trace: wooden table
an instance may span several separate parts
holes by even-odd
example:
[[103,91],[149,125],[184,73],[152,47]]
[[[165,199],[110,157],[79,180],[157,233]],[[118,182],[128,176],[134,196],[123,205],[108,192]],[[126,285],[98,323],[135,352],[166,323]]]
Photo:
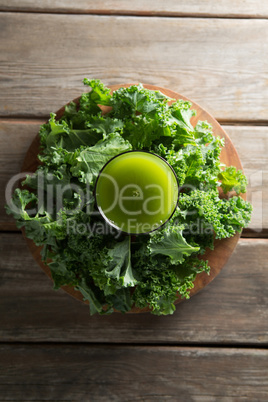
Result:
[[[106,0],[102,1],[82,0],[0,0],[0,72],[0,119],[1,207],[0,216],[1,242],[0,323],[1,345],[0,401],[8,401],[214,401],[268,401],[268,237],[268,2],[261,0],[189,1],[175,0]],[[61,291],[55,292],[50,281],[35,263],[13,221],[4,211],[4,189],[9,179],[19,171],[24,155],[39,127],[49,114],[84,91],[82,81],[84,77],[100,78],[108,85],[129,82],[140,82],[167,87],[185,95],[203,106],[223,125],[236,147],[249,180],[248,198],[254,205],[254,214],[250,227],[244,231],[235,252],[219,276],[196,296],[178,306],[174,316],[156,317],[148,314],[132,315],[90,316],[87,307]]]

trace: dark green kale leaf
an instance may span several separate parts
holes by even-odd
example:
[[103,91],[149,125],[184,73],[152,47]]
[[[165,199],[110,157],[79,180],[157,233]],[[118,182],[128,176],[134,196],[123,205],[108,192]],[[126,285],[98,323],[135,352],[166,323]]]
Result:
[[48,264],[51,272],[52,278],[54,282],[54,288],[55,290],[60,288],[60,287],[65,285],[72,284],[74,285],[77,281],[76,277],[75,272],[69,269],[68,268],[64,260],[60,261],[54,261]]
[[[86,122],[86,126],[90,128],[92,132],[96,132],[98,134],[102,134],[102,138],[105,139],[109,134],[116,133],[122,134],[123,129],[124,125],[123,121],[115,118],[112,118],[108,116],[103,117],[98,115],[99,116],[93,116]],[[95,143],[97,142],[96,140]]]
[[111,104],[113,108],[109,115],[124,122],[123,132],[122,133],[123,137],[131,143],[134,149],[138,149],[149,148],[154,140],[175,134],[174,125],[167,101],[170,99],[159,91],[157,92],[146,89],[140,84],[140,85],[127,88],[121,88],[113,93]]
[[107,295],[106,298],[108,304],[118,311],[124,313],[128,312],[131,309],[133,302],[129,287],[128,288],[117,289],[116,293]]
[[77,156],[70,170],[74,177],[78,177],[81,182],[92,184],[97,177],[102,167],[113,157],[123,152],[131,150],[131,144],[127,141],[122,138],[118,133],[113,133],[115,134],[111,134],[106,138],[96,143],[96,145],[82,149],[80,153]]
[[165,255],[169,257],[171,264],[176,264],[181,263],[185,260],[185,256],[188,256],[199,251],[199,247],[194,247],[187,243],[182,233],[184,228],[184,226],[167,224],[163,228],[151,233],[150,239],[148,245],[150,252],[152,256],[159,254]]
[[142,115],[137,116],[131,121],[126,122],[124,126],[124,138],[128,140],[132,145],[133,149],[138,149],[149,148],[154,140],[160,137],[164,132],[159,133],[159,128],[157,120],[147,118]]
[[41,143],[43,147],[43,153],[50,153],[51,149],[55,149],[60,148],[64,149],[68,151],[73,151],[78,148],[82,146],[92,146],[103,137],[97,131],[90,128],[82,129],[71,129],[68,125],[64,120],[58,121],[55,119],[56,115],[52,112],[48,123],[41,128],[40,133]]
[[103,262],[105,266],[105,275],[109,278],[113,278],[120,282],[121,286],[124,287],[134,286],[138,283],[134,276],[131,264],[131,237],[127,236],[122,242],[118,242],[113,248],[108,250],[107,254],[107,258],[104,259]]
[[98,293],[97,289],[91,285],[88,285],[85,278],[83,278],[79,284],[75,286],[75,289],[80,291],[83,296],[85,300],[89,302],[90,310],[90,314],[92,315],[96,313],[103,314],[109,314],[113,312],[113,311],[112,307],[104,305],[99,299],[96,293]]
[[144,238],[139,240],[135,250],[132,254],[133,261],[139,281],[133,293],[133,300],[136,306],[142,308],[149,306],[153,314],[158,315],[162,315],[173,314],[175,307],[174,303],[177,299],[179,294],[183,298],[189,298],[189,290],[194,287],[193,282],[197,274],[204,271],[208,273],[210,269],[206,261],[202,261],[195,257],[186,257],[182,264],[172,265],[169,257],[160,254],[156,256],[152,256],[147,246],[146,246],[148,239]]

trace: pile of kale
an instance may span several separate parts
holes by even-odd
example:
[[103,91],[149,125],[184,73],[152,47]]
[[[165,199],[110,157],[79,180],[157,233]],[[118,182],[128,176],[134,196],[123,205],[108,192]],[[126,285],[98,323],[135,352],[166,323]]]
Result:
[[[141,85],[121,88],[113,93],[98,80],[85,79],[84,84],[91,86],[91,92],[83,93],[78,104],[72,102],[66,106],[64,116],[57,121],[55,114],[51,114],[49,122],[41,126],[40,135],[42,150],[39,156],[40,165],[35,173],[27,176],[22,189],[17,188],[7,210],[16,218],[18,227],[24,227],[26,236],[34,241],[36,245],[42,245],[42,259],[49,265],[56,290],[63,285],[71,285],[81,292],[85,299],[89,301],[91,314],[97,313],[106,314],[115,311],[127,312],[134,306],[141,308],[149,306],[153,314],[172,314],[175,309],[174,302],[179,295],[188,298],[196,275],[204,270],[209,275],[210,268],[207,262],[200,258],[207,248],[213,249],[214,238],[221,239],[230,237],[247,225],[250,219],[252,207],[238,195],[246,190],[246,179],[242,172],[233,167],[221,166],[220,155],[223,140],[213,135],[211,126],[206,122],[199,121],[194,128],[189,121],[195,113],[191,108],[191,102],[178,100],[169,105],[170,99],[160,92],[146,89]],[[96,208],[93,192],[96,179],[101,169],[112,157],[129,150],[146,150],[162,156],[175,170],[180,187],[180,193],[177,209],[171,220],[158,230],[147,234],[132,236],[118,232],[106,224]],[[220,185],[224,193],[235,191],[237,195],[220,199],[218,189]],[[110,112],[103,115],[99,105],[110,106]]]

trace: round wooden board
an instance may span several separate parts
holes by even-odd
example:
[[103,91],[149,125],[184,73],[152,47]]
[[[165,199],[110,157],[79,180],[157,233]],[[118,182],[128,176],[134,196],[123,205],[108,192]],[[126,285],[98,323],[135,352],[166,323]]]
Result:
[[[182,95],[168,89],[156,86],[144,84],[144,87],[153,90],[159,90],[170,98],[187,100],[192,103],[192,109],[196,110],[196,115],[192,118],[191,123],[195,126],[198,121],[208,121],[213,127],[213,131],[214,135],[225,139],[225,146],[222,150],[220,159],[222,163],[228,166],[232,165],[242,170],[241,161],[230,139],[218,122],[207,112],[194,102]],[[208,250],[201,258],[208,261],[211,268],[210,275],[207,275],[205,272],[198,274],[194,283],[194,287],[190,292],[190,296],[192,296],[202,289],[216,277],[224,266],[234,250],[239,239],[240,235],[238,233],[231,238],[220,240],[216,240],[214,244],[214,250]],[[22,172],[35,172],[39,164],[37,156],[40,151],[39,135],[37,135],[28,150],[25,157],[22,168]],[[31,253],[36,261],[46,274],[51,278],[51,273],[49,268],[41,259],[40,253],[42,248],[35,245],[33,241],[27,238],[23,229],[23,233]],[[88,302],[83,300],[82,294],[70,286],[62,286],[62,289],[75,298],[88,304]],[[140,309],[134,306],[129,313],[133,313],[150,312],[149,308]],[[128,87],[136,84],[123,84],[110,86],[111,91],[115,91],[121,87]],[[65,107],[64,105],[56,114],[58,118],[62,117]],[[102,105],[103,114],[111,109]],[[177,297],[176,304],[182,301],[181,297]],[[79,103],[79,98],[75,98],[74,102]],[[247,196],[244,193],[243,198]]]

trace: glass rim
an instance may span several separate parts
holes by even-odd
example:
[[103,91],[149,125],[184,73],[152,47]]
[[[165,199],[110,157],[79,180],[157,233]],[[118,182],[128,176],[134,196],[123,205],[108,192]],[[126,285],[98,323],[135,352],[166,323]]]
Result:
[[[152,152],[145,150],[141,150],[138,149],[126,151],[114,156],[106,162],[99,172],[94,186],[93,193],[94,198],[96,206],[100,214],[108,224],[123,234],[132,235],[145,235],[153,232],[161,228],[171,219],[175,212],[178,205],[178,201],[180,192],[180,188],[177,176],[173,167],[161,156]],[[97,201],[96,190],[99,179],[103,171],[109,163],[118,157],[125,154],[132,153],[136,153],[147,153],[155,156],[162,160],[171,170],[176,180],[178,191],[177,201],[175,206],[172,212],[168,218],[156,228],[145,232],[128,232],[123,230],[118,226],[111,221],[104,213],[101,207],[99,206]]]

